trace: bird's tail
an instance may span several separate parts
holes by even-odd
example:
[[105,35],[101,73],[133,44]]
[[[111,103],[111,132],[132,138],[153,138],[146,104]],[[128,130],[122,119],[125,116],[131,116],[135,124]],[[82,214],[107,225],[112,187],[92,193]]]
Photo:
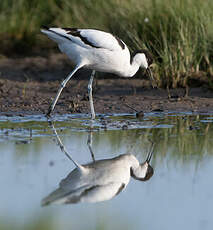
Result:
[[64,198],[66,195],[65,191],[63,189],[59,188],[57,189],[51,193],[41,201],[41,205],[44,206],[51,204],[63,204],[64,202]]
[[45,34],[51,39],[57,43],[59,44],[64,42],[68,40],[66,39],[69,39],[66,34],[64,30],[60,28],[50,28],[46,26],[42,26],[41,28],[41,32]]

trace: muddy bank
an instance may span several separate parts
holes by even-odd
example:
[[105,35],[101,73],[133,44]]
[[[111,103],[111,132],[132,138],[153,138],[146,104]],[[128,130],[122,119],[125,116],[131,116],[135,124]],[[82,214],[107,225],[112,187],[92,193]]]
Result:
[[[164,89],[153,89],[150,84],[147,78],[141,79],[140,76],[143,72],[139,72],[137,76],[130,79],[118,78],[117,76],[102,74],[98,73],[95,79],[94,86],[94,99],[95,109],[97,113],[134,113],[131,107],[138,111],[150,112],[151,111],[189,111],[208,112],[213,111],[213,92],[205,86],[205,82],[197,87],[190,88],[188,97],[184,97],[185,93],[185,88],[173,89],[170,90],[171,98],[168,98],[168,92]],[[0,110],[1,114],[6,114],[10,115],[14,113],[19,115],[30,114],[38,114],[46,112],[51,101],[55,96],[61,81],[72,69],[68,59],[63,55],[60,54],[56,55],[52,54],[47,58],[43,57],[10,59],[4,58],[0,58]],[[55,113],[86,113],[90,112],[87,91],[87,86],[90,72],[83,70],[74,76],[63,91],[55,109]]]

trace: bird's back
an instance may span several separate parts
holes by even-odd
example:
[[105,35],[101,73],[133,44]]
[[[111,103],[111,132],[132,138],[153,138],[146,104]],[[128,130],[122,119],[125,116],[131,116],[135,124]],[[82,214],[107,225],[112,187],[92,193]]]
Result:
[[43,199],[42,204],[46,205],[50,203],[67,203],[90,202],[97,202],[110,199],[122,191],[128,183],[130,178],[130,168],[127,159],[126,155],[122,155],[112,159],[102,160],[97,161],[89,164],[83,165],[84,172],[79,171],[76,167],[66,178],[61,181],[58,189],[53,192]]
[[102,185],[110,183],[114,181],[128,183],[130,175],[130,168],[128,160],[128,154],[124,154],[126,155],[120,155],[114,158],[110,159],[106,159],[98,160],[94,162],[88,164],[82,165],[84,170],[83,172],[82,172],[76,168],[64,179],[60,182],[60,187],[76,190],[74,189],[84,186],[88,184],[97,184]]
[[88,29],[66,28],[48,28],[46,27],[42,29],[41,28],[41,32],[45,34],[53,40],[59,44],[64,43],[74,43],[79,46],[89,49],[90,48],[98,48],[105,49],[113,51],[125,49],[125,44],[122,40],[115,36],[107,32],[102,31],[94,29]]
[[125,69],[130,63],[130,54],[128,48],[122,40],[115,36],[109,33],[103,31],[92,29],[61,28],[45,28],[40,31],[45,34],[51,39],[55,41],[58,45],[60,50],[68,56],[74,65],[80,65],[86,68],[102,72],[110,72],[122,76]]

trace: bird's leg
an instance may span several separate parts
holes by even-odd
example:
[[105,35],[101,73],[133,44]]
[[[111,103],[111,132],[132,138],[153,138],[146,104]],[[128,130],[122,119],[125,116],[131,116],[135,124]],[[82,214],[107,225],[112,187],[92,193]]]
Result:
[[92,149],[93,135],[93,126],[94,120],[91,120],[90,123],[90,128],[88,133],[87,144],[88,147],[93,161],[94,163],[95,161],[94,153]]
[[93,102],[92,91],[92,85],[95,73],[95,70],[93,70],[89,81],[88,88],[89,101],[90,105],[91,113],[91,119],[95,119],[95,114]]
[[77,70],[81,68],[82,66],[83,65],[79,65],[77,66],[76,66],[74,70],[61,82],[61,84],[60,88],[59,88],[56,96],[54,100],[49,107],[48,111],[46,115],[49,117],[52,112],[53,111],[58,100],[63,89],[66,85],[67,83]]
[[89,131],[88,135],[87,144],[92,158],[93,162],[95,162],[94,151],[93,153],[92,146],[92,142],[93,132],[91,131]]
[[49,120],[49,125],[50,125],[52,129],[54,134],[55,134],[57,142],[57,143],[59,146],[62,152],[64,152],[64,153],[69,159],[70,160],[74,163],[77,168],[81,168],[81,164],[80,166],[75,160],[74,161],[67,151],[60,138],[58,135],[53,123],[50,121]]

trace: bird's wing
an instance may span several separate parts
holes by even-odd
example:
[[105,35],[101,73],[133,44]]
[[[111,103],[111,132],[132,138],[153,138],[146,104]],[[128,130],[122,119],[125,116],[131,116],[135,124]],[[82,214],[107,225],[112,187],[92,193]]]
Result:
[[117,183],[113,182],[105,185],[86,185],[74,190],[68,191],[67,187],[61,187],[57,189],[45,198],[42,201],[42,206],[47,205],[51,203],[63,204],[85,202],[93,203],[111,199],[112,198],[117,195],[125,188],[125,184],[123,183]]
[[[61,186],[57,189],[51,193],[46,197],[42,200],[42,206],[48,205],[52,203],[57,204],[71,203],[75,203],[79,202],[79,198],[83,191],[90,188],[88,187],[90,186],[86,186],[86,185],[74,190],[66,186],[67,187],[61,187]],[[71,199],[70,203],[69,201],[68,203],[68,199]]]
[[119,183],[113,182],[108,184],[102,185],[95,185],[89,188],[82,193],[80,198],[80,202],[87,202],[92,203],[99,202],[111,199],[115,196],[119,194],[125,187],[125,184],[123,183]]
[[42,32],[46,34],[57,43],[68,41],[68,40],[80,46],[87,48],[100,48],[115,51],[117,50],[120,51],[125,48],[125,44],[122,40],[115,36],[109,33],[93,29],[87,29],[65,28],[51,28],[45,27],[41,29],[41,33]]

